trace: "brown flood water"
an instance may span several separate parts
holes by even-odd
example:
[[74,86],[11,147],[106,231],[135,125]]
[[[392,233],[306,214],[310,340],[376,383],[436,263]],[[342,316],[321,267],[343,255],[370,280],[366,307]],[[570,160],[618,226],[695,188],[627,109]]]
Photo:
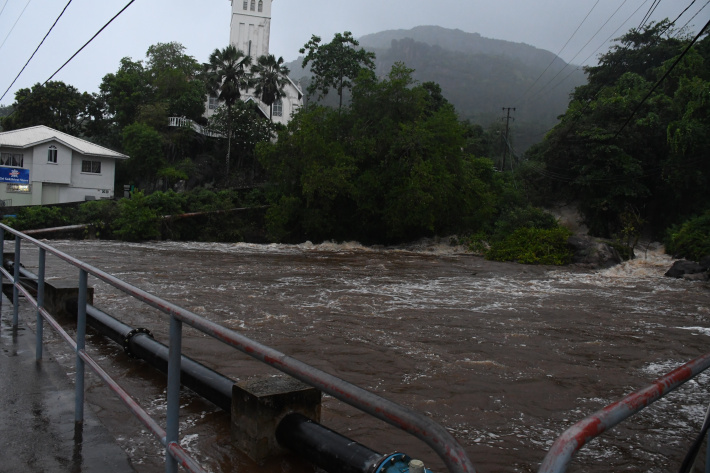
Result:
[[[444,246],[426,245],[404,249],[364,248],[358,245],[270,245],[183,243],[130,244],[100,241],[60,241],[51,243],[61,250],[137,286],[305,362],[423,413],[445,426],[464,447],[479,472],[536,472],[551,443],[571,424],[709,350],[710,330],[710,285],[662,277],[672,260],[655,250],[614,269],[595,271],[571,268],[535,267],[485,261]],[[703,375],[580,451],[569,472],[676,471],[701,424],[708,400],[708,376]],[[314,472],[313,468],[293,458],[277,458],[265,465],[255,465],[229,446],[229,425],[223,414],[207,402],[185,392],[181,420],[182,444],[212,472]],[[422,459],[435,473],[447,470],[425,444],[326,396],[324,400],[322,423],[382,453],[401,451]],[[164,472],[160,446],[91,375],[88,399],[131,456],[138,472]],[[92,352],[151,413],[162,419],[165,409],[165,379],[124,356],[120,348],[91,335]],[[276,372],[188,328],[183,343],[186,354],[238,381]],[[162,314],[121,297],[113,288],[89,278],[96,291],[95,305],[130,325],[148,328],[166,344],[167,322]],[[72,371],[72,355],[54,340],[49,350]],[[48,258],[50,278],[79,273]],[[28,250],[22,261],[32,271],[36,255]]]

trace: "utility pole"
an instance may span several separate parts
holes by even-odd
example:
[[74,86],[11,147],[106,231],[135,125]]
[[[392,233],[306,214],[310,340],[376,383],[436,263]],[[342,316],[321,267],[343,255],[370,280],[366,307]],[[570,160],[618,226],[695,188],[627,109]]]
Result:
[[505,171],[505,166],[507,154],[508,153],[509,125],[511,119],[510,112],[516,110],[516,108],[507,107],[503,107],[502,110],[507,112],[506,125],[505,134],[504,141],[505,139],[504,146],[504,151],[502,165],[501,171]]

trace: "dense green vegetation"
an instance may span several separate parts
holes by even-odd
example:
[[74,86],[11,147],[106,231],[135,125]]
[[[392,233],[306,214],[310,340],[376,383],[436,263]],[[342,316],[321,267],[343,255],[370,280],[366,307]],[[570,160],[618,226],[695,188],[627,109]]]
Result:
[[[118,173],[117,185],[134,184],[139,191],[117,202],[87,202],[75,208],[21,209],[10,223],[20,229],[57,226],[75,222],[94,223],[101,237],[134,240],[161,238],[230,241],[358,240],[364,243],[397,243],[430,236],[459,235],[458,240],[489,259],[539,264],[567,264],[571,257],[566,242],[569,234],[544,208],[563,202],[576,202],[592,234],[612,240],[630,255],[640,236],[665,237],[670,252],[697,260],[709,252],[710,190],[710,98],[710,39],[682,37],[666,21],[626,33],[595,67],[587,67],[588,83],[576,88],[562,120],[511,170],[495,166],[502,153],[501,127],[486,127],[461,118],[472,114],[457,111],[438,82],[416,80],[416,70],[394,61],[385,74],[380,68],[395,56],[382,59],[358,48],[350,33],[337,34],[329,44],[314,36],[304,47],[302,65],[312,67],[311,94],[322,96],[334,90],[338,101],[331,106],[310,101],[295,114],[287,127],[279,127],[240,98],[252,86],[268,105],[282,96],[287,70],[281,58],[263,57],[254,62],[232,47],[215,50],[207,64],[198,64],[177,42],[152,46],[143,62],[124,57],[117,72],[105,75],[99,94],[83,94],[60,82],[18,91],[13,114],[1,121],[4,128],[45,124],[130,154]],[[441,59],[465,63],[472,59],[409,40],[394,40],[389,51],[403,50],[415,61]],[[188,127],[169,128],[170,116],[187,117],[225,138],[207,138]],[[489,61],[479,76],[466,76],[475,85],[490,80],[502,65]],[[209,121],[203,118],[207,91],[224,103]],[[193,221],[164,217],[190,212],[206,212]],[[230,211],[240,207],[252,207],[251,211]]]
[[321,106],[312,106],[296,115],[275,143],[263,143],[259,148],[260,159],[270,176],[270,195],[273,206],[268,212],[267,225],[272,238],[283,241],[358,239],[367,243],[410,240],[429,235],[483,229],[492,224],[492,219],[504,204],[501,199],[506,183],[505,176],[495,173],[491,160],[462,153],[467,144],[467,126],[459,121],[453,108],[441,95],[435,83],[415,84],[411,76],[413,71],[398,63],[386,78],[378,79],[370,69],[363,69],[354,83],[352,104],[340,111]]
[[[171,190],[165,192],[159,191],[146,195],[139,191],[132,194],[131,199],[91,201],[72,206],[50,207],[42,206],[18,208],[15,217],[7,217],[1,222],[19,230],[60,227],[79,223],[89,224],[94,227],[80,232],[86,235],[92,235],[105,239],[119,239],[129,241],[138,241],[154,239],[172,239],[176,240],[237,242],[242,241],[265,241],[263,233],[264,223],[263,197],[259,191],[239,192],[233,190],[211,191],[203,189],[196,189],[190,192],[178,193]],[[181,218],[186,213],[197,213],[189,218]]]
[[[434,82],[440,85],[442,92],[455,107],[460,118],[472,121],[495,133],[501,125],[501,107],[516,107],[511,133],[513,146],[520,153],[543,138],[545,132],[557,123],[557,117],[564,112],[569,102],[569,93],[577,86],[585,83],[584,73],[577,66],[569,65],[552,53],[525,44],[485,38],[478,34],[432,26],[422,26],[407,30],[392,30],[359,37],[360,44],[367,52],[375,54],[375,69],[378,76],[385,76],[396,62],[401,62],[414,69],[413,78],[421,83]],[[313,73],[308,67],[304,68],[301,59],[288,64],[292,76],[308,86]],[[338,94],[333,92],[318,102],[337,108],[339,100]],[[318,99],[320,93],[307,98],[312,101]],[[488,157],[497,158],[502,154],[502,149],[496,155]],[[499,135],[496,144],[502,140]]]
[[710,209],[698,217],[692,218],[680,225],[672,226],[667,232],[665,242],[667,252],[679,258],[684,258],[696,261],[700,261],[703,257],[710,256]]
[[707,211],[710,203],[710,38],[704,36],[691,48],[692,38],[680,36],[665,21],[625,34],[612,49],[601,57],[599,65],[587,68],[589,84],[576,88],[568,109],[557,126],[529,154],[530,161],[525,172],[528,183],[537,191],[538,203],[548,205],[556,201],[576,201],[592,234],[632,242],[643,231],[647,236],[660,237],[668,227]]

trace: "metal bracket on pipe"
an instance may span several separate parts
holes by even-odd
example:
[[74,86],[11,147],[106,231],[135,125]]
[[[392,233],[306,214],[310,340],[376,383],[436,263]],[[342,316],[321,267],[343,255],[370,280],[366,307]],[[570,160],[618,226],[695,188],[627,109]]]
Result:
[[432,473],[432,471],[421,466],[421,462],[418,462],[417,468],[412,465],[413,460],[408,455],[401,453],[394,453],[385,458],[380,464],[375,471],[375,473]]
[[127,333],[123,341],[123,347],[124,351],[129,357],[134,358],[139,358],[133,354],[130,348],[130,341],[135,335],[140,334],[144,334],[148,336],[152,339],[154,338],[152,334],[149,329],[143,328],[135,328]]

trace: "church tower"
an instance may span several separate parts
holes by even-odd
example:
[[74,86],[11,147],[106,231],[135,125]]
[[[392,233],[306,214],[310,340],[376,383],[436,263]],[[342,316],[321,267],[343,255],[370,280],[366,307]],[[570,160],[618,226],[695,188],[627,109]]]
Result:
[[234,45],[246,55],[251,56],[253,60],[263,55],[269,55],[269,45],[271,18],[271,12],[272,0],[232,0],[232,16],[231,21],[230,44]]

